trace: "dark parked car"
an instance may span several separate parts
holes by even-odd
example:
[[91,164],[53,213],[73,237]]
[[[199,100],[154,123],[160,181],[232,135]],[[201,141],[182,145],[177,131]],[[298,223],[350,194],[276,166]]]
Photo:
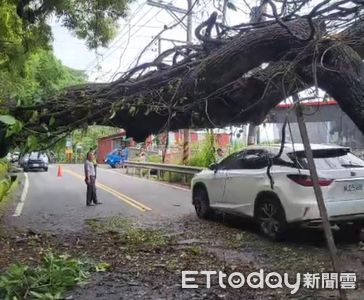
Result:
[[26,172],[30,170],[41,170],[48,171],[48,164],[49,160],[47,154],[41,152],[35,151],[37,152],[32,152],[29,154],[27,154],[23,157],[25,158],[22,164],[24,171]]

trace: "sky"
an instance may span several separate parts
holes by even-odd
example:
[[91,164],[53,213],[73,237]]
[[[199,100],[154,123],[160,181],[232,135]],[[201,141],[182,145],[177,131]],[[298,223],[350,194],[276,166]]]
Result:
[[[117,36],[110,44],[108,48],[97,49],[97,53],[88,49],[83,41],[78,39],[70,32],[54,19],[51,22],[54,38],[53,47],[56,57],[60,59],[62,63],[72,68],[86,71],[90,81],[107,82],[132,66],[135,65],[136,59],[146,45],[163,29],[164,25],[170,25],[175,23],[176,21],[166,10],[148,5],[146,0],[136,0],[130,5],[128,16],[125,20],[120,20],[120,27]],[[161,47],[161,52],[180,44],[186,40],[186,30],[180,25],[173,29],[165,32],[162,36]],[[212,4],[215,1],[207,0],[200,0],[198,5],[194,6],[193,23],[193,29],[204,20],[206,20],[211,13],[216,10]],[[227,19],[229,25],[245,22],[249,19],[249,12],[243,0],[234,0],[235,5],[241,9],[236,11],[228,10]],[[146,51],[142,58],[141,62],[145,62],[153,60],[158,54],[158,44],[156,42]],[[187,9],[187,1],[183,0],[167,1],[178,7]],[[162,39],[172,39],[182,41],[171,43]],[[248,0],[254,6],[255,0]],[[216,4],[220,1],[215,0]],[[182,17],[181,13],[178,17]]]

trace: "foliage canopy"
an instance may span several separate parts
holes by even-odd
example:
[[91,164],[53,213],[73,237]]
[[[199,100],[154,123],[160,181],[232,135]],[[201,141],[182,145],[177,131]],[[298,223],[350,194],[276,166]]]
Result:
[[[52,33],[49,21],[55,18],[65,27],[75,34],[79,38],[85,40],[90,49],[107,46],[115,35],[118,27],[118,18],[126,16],[127,6],[131,0],[44,0],[0,0],[0,113],[1,117],[0,126],[0,157],[6,154],[9,142],[7,138],[20,132],[22,128],[26,128],[27,122],[37,122],[38,113],[30,110],[26,113],[27,118],[21,122],[11,119],[7,107],[35,106],[44,103],[43,99],[68,86],[80,84],[86,82],[86,77],[83,72],[74,70],[62,65],[60,61],[55,58],[51,49]],[[36,144],[36,139],[31,136],[27,138],[28,144]],[[42,128],[51,124],[42,124]]]

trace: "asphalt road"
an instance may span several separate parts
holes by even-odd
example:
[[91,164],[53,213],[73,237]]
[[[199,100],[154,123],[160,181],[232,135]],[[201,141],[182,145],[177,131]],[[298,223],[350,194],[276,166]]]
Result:
[[50,165],[48,172],[27,172],[22,196],[20,200],[9,219],[10,224],[17,227],[26,228],[36,231],[63,232],[79,231],[85,227],[85,220],[90,219],[108,217],[118,215],[143,223],[149,224],[194,213],[189,190],[141,178],[137,178],[122,174],[122,170],[113,170],[106,167],[99,167],[97,171],[97,189],[98,199],[104,204],[90,207],[86,207],[86,186],[84,182],[83,165],[62,165],[62,177],[57,176],[57,165]]

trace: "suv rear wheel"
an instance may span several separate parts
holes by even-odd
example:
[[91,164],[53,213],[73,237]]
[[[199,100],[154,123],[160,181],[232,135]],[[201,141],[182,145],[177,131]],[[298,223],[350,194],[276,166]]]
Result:
[[255,218],[259,226],[262,233],[270,239],[276,241],[283,239],[287,231],[287,224],[284,210],[278,199],[270,198],[261,200],[257,203],[255,211]]
[[340,227],[340,230],[343,237],[355,240],[356,241],[360,241],[362,237],[361,234],[361,233],[364,227],[362,224],[342,224],[338,227]]
[[194,190],[193,195],[193,205],[194,203],[196,213],[199,218],[203,218],[205,219],[211,216],[211,209],[209,205],[209,200],[207,192],[205,188],[203,187],[198,187]]

